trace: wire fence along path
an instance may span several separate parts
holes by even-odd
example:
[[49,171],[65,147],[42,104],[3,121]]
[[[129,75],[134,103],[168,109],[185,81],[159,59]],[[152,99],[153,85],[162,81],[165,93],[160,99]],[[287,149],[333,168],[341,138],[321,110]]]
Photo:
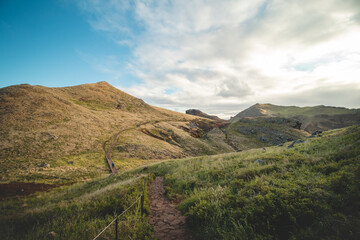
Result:
[[143,190],[142,194],[125,210],[114,218],[97,236],[92,239],[95,240],[109,228],[115,221],[115,239],[118,240],[118,219],[133,207],[136,203],[140,203],[140,207],[141,215],[142,217],[144,213],[144,207],[143,209],[144,203],[144,197],[145,189],[146,179],[144,179],[144,183]]

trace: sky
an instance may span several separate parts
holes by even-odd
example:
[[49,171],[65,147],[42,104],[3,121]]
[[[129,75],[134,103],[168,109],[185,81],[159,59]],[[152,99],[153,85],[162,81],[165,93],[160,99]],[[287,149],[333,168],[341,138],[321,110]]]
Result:
[[324,105],[360,108],[360,1],[356,0],[198,0],[191,1],[177,0],[41,0],[34,1],[19,0],[0,0],[0,87],[24,83],[54,87],[68,86],[105,81],[120,89],[153,105],[182,112],[190,108],[196,108],[208,113],[227,118],[256,103],[305,106]]

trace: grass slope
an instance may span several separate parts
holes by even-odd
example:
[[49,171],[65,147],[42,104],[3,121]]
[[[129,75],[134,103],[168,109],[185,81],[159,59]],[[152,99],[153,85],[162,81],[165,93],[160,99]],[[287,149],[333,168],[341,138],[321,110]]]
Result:
[[[288,143],[283,147],[271,147],[264,150],[256,149],[235,153],[165,161],[148,165],[147,169],[140,168],[125,172],[117,176],[96,179],[74,185],[57,188],[49,192],[37,193],[29,196],[8,199],[0,202],[0,239],[45,239],[50,231],[56,232],[58,239],[91,239],[119,213],[128,207],[139,195],[142,190],[143,177],[147,175],[160,175],[165,177],[167,197],[180,203],[179,208],[185,215],[189,224],[198,239],[359,239],[360,211],[359,201],[360,197],[360,126],[353,127],[325,132],[321,137],[307,139],[305,143],[297,144],[292,148],[287,148]],[[123,218],[121,224],[121,236],[129,236],[133,239],[152,239],[152,230],[145,215],[142,219],[132,212]],[[101,239],[113,238],[114,228],[110,228]],[[256,163],[257,158],[263,160],[263,164]]]
[[[149,167],[149,171],[164,176],[168,197],[182,200],[179,207],[185,215],[189,224],[192,228],[198,239],[360,239],[360,211],[360,125],[344,129],[328,131],[321,137],[309,139],[304,144],[296,144],[294,148],[280,147],[274,147],[268,148],[264,151],[260,149],[255,149],[237,153],[164,162]],[[263,160],[265,164],[256,163],[257,158]]]
[[283,106],[279,106],[271,104],[256,104],[252,106],[236,115],[231,121],[234,122],[247,117],[259,117],[261,116],[274,117],[293,118],[299,120],[303,123],[302,128],[309,132],[312,132],[316,130],[326,130],[345,127],[350,126],[359,122],[360,120],[360,109],[350,109],[339,107],[323,106],[323,105],[311,107]]
[[225,132],[227,137],[227,142],[237,150],[247,150],[252,148],[265,147],[282,144],[285,142],[294,140],[299,139],[305,137],[309,135],[308,133],[299,129],[293,127],[296,122],[288,119],[273,117],[254,117],[252,118],[247,118],[241,119],[237,121],[231,122],[229,126],[225,128]]

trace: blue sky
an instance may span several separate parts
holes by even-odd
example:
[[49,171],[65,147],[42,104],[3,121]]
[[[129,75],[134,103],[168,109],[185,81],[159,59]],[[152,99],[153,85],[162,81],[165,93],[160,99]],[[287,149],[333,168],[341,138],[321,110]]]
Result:
[[[117,45],[108,35],[93,29],[88,23],[86,14],[75,4],[69,1],[43,0],[32,1],[16,0],[4,0],[0,4],[0,87],[25,83],[55,87],[68,86],[101,81],[107,81],[111,84],[117,85],[130,86],[140,80],[128,73],[125,69],[130,57],[130,47]],[[122,74],[117,78],[103,70],[99,70],[96,66],[100,61],[110,61],[112,55],[116,60],[116,67]]]
[[154,105],[182,112],[189,108],[198,108],[208,113],[227,118],[257,102],[299,106],[326,105],[359,108],[360,96],[360,2],[356,0],[242,0],[197,0],[193,1],[171,0],[1,0],[0,5],[0,87],[24,83],[54,87],[68,86],[101,81],[106,81],[124,91]]

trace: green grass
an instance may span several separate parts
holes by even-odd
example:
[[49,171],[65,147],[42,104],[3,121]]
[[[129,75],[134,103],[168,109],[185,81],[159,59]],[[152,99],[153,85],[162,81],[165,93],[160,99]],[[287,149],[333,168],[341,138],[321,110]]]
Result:
[[[144,174],[165,176],[166,193],[169,199],[180,200],[179,208],[187,218],[187,222],[197,239],[360,239],[360,126],[353,127],[325,132],[322,137],[307,139],[305,143],[296,145],[292,148],[287,148],[289,142],[283,147],[270,147],[265,150],[259,149],[248,150],[243,152],[166,161],[148,164],[147,171],[141,167],[110,178],[100,178],[70,186],[64,186],[48,192],[39,193],[25,197],[9,199],[0,203],[0,239],[44,239],[51,230],[57,233],[59,239],[91,239],[119,213],[132,203],[140,194]],[[134,212],[122,218],[121,227],[122,236],[129,236],[133,239],[152,239],[152,230],[145,217],[139,218]],[[70,160],[74,161],[73,167],[79,167],[92,162],[103,161],[99,156],[89,154],[57,159],[54,163],[54,168],[60,168]],[[117,159],[117,164],[126,168],[149,162],[139,160],[127,167],[127,162]],[[114,227],[105,233],[102,239],[113,238]],[[266,161],[263,165],[253,162],[258,159]],[[146,214],[149,211],[146,198]]]
[[[5,170],[1,177],[2,183],[11,182],[28,182],[52,184],[65,184],[77,182],[106,175],[110,172],[104,158],[104,153],[86,153],[75,155],[71,155],[58,158],[48,159],[17,159],[1,160],[1,164]],[[45,163],[50,164],[50,167],[46,168],[41,166]]]
[[322,106],[308,107],[285,106],[278,106],[270,104],[264,104],[264,109],[265,109],[275,116],[279,116],[289,118],[297,116],[310,117],[312,117],[316,115],[331,115],[346,114],[350,114],[358,112],[358,110],[349,109],[337,107]]
[[[134,202],[142,192],[143,180],[144,175],[139,174],[135,175],[130,175],[126,173],[118,176],[97,179],[86,183],[81,183],[71,186],[62,187],[49,192],[38,193],[24,198],[9,199],[0,203],[0,233],[1,239],[46,239],[49,232],[54,232],[58,235],[56,239],[91,239],[97,235],[105,226],[111,222],[115,215],[120,213]],[[138,205],[136,205],[130,213],[123,216],[120,220],[120,231],[121,239],[129,239],[128,235],[133,239],[150,239],[152,232],[152,227],[148,224],[146,214],[142,218],[136,210]],[[115,230],[113,225],[98,239],[113,239]],[[149,210],[146,197],[145,202],[145,213],[148,214]]]
[[[103,152],[92,152],[75,155],[71,155],[52,159],[36,159],[0,160],[3,170],[0,170],[0,183],[18,182],[33,183],[58,184],[66,184],[84,181],[91,179],[110,175],[109,174],[109,168],[104,156]],[[113,157],[116,166],[120,172],[122,172],[144,165],[151,163],[157,162],[160,160],[126,159]],[[47,169],[41,166],[45,163],[51,164]]]
[[[309,139],[306,143],[297,145],[293,148],[281,147],[271,147],[266,150],[256,149],[243,152],[206,157],[201,157],[160,163],[149,167],[149,171],[165,177],[166,188],[168,197],[183,200],[179,206],[180,210],[184,213],[190,226],[198,239],[360,239],[360,127],[354,127],[326,132],[323,137]],[[257,159],[263,159],[267,164],[261,165],[253,162]]]

